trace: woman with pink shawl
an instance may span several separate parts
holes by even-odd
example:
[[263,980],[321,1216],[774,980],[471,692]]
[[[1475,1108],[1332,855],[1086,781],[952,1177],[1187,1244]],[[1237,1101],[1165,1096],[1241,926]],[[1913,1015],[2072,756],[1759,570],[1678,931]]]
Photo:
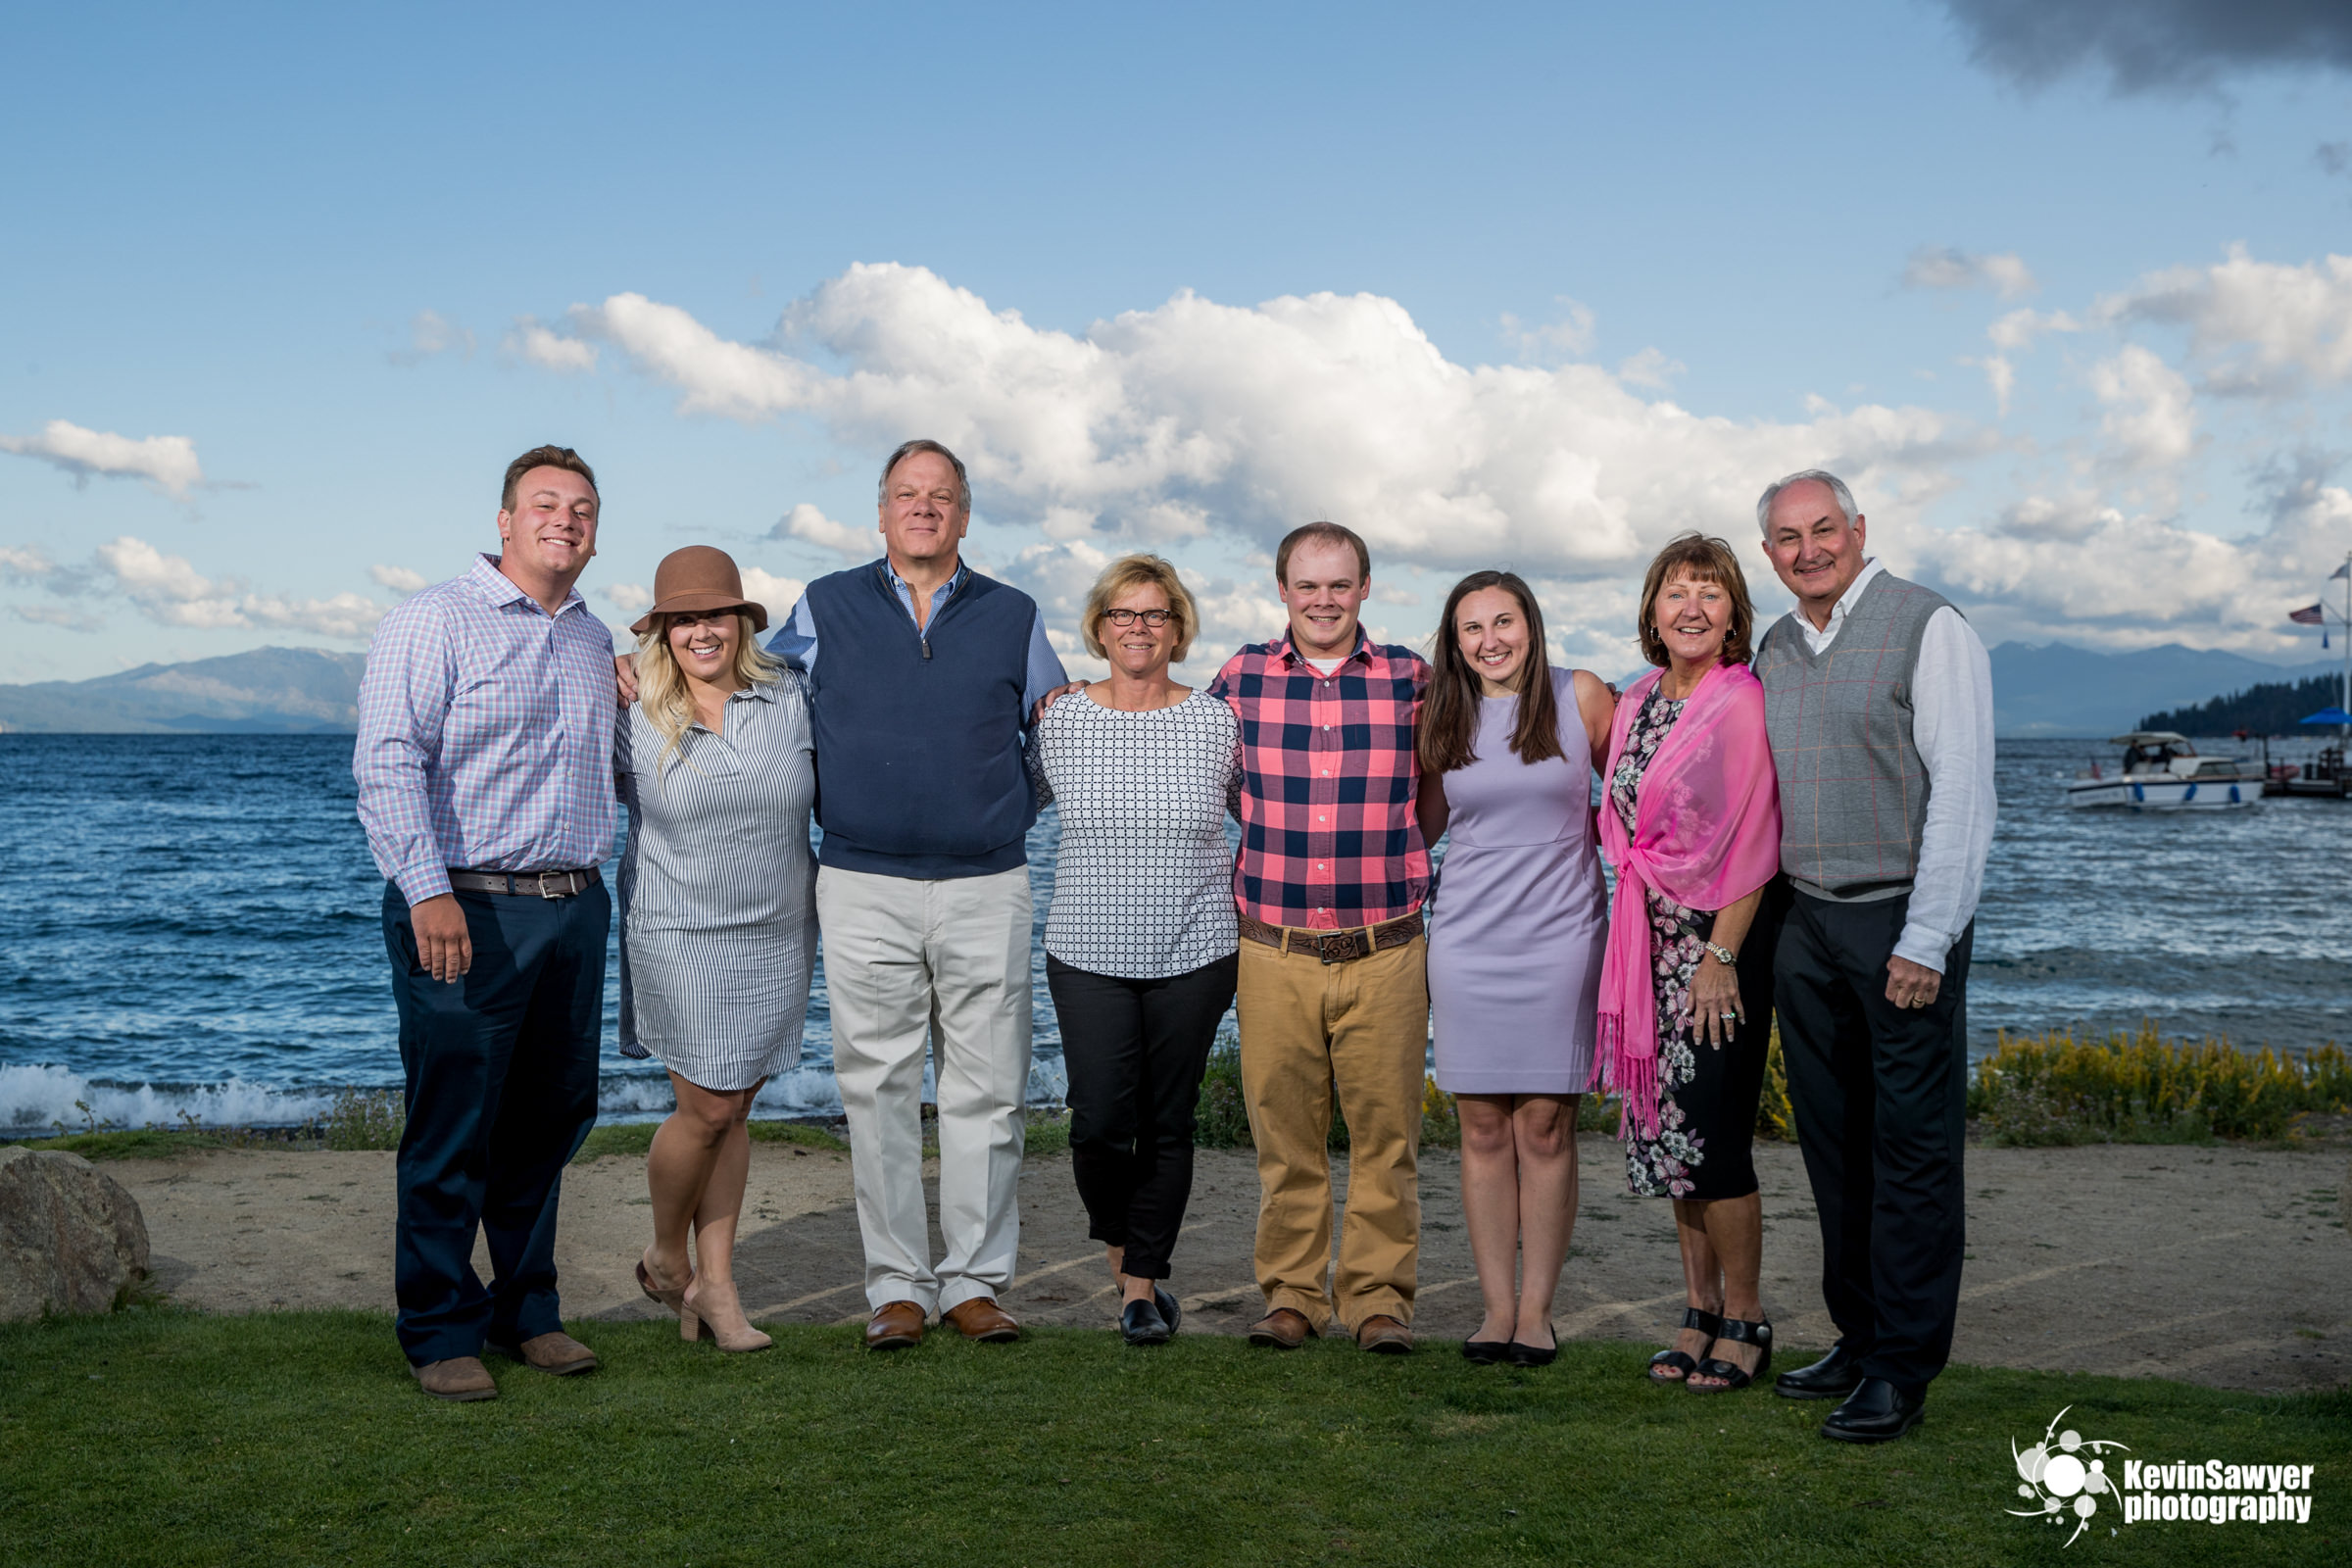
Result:
[[1606,771],[1600,844],[1618,872],[1599,989],[1598,1063],[1604,1084],[1620,1095],[1631,1192],[1673,1199],[1686,1279],[1687,1308],[1676,1345],[1652,1357],[1647,1376],[1705,1394],[1744,1388],[1769,1367],[1772,1334],[1759,1298],[1761,1203],[1751,1152],[1770,1029],[1772,950],[1779,910],[1767,907],[1779,861],[1778,785],[1765,727],[1763,689],[1748,668],[1753,613],[1738,560],[1724,541],[1687,533],[1669,543],[1647,569],[1640,613],[1640,644],[1657,671],[1635,682],[1618,705]]

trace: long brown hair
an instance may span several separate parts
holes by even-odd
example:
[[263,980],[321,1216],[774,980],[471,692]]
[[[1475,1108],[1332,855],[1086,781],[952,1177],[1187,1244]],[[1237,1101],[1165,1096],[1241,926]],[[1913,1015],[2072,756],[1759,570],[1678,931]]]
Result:
[[1420,768],[1437,774],[1456,770],[1478,760],[1474,749],[1482,696],[1481,677],[1462,655],[1455,631],[1455,613],[1464,597],[1486,589],[1500,588],[1517,601],[1530,642],[1516,680],[1518,711],[1509,746],[1525,764],[1566,757],[1559,738],[1558,707],[1551,682],[1542,612],[1530,587],[1510,571],[1485,570],[1466,575],[1448,594],[1433,648],[1433,674],[1423,707],[1416,741]]

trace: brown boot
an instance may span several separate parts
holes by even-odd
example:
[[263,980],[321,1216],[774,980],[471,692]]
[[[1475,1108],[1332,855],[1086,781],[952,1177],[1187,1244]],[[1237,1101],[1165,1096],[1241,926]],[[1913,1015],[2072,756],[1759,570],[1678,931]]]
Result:
[[1019,1339],[1020,1329],[1016,1320],[1001,1308],[993,1298],[984,1297],[967,1300],[942,1314],[944,1321],[952,1325],[966,1339],[982,1343],[1008,1343]]
[[475,1356],[462,1356],[413,1366],[412,1371],[424,1393],[453,1403],[497,1398],[499,1391],[480,1359]]
[[1409,1353],[1413,1348],[1413,1339],[1406,1324],[1392,1315],[1376,1314],[1367,1318],[1358,1326],[1355,1337],[1359,1348],[1368,1352],[1396,1355]]
[[557,1331],[533,1337],[512,1347],[495,1346],[491,1348],[533,1368],[552,1375],[564,1376],[594,1371],[600,1363],[594,1352],[563,1332]]

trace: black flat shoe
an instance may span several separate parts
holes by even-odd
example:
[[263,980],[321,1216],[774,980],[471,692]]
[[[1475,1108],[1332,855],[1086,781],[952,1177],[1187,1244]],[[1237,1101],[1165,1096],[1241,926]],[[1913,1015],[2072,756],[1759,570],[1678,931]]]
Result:
[[[1681,1385],[1697,1366],[1696,1359],[1681,1349],[1669,1348],[1653,1355],[1649,1360],[1645,1374],[1649,1381],[1663,1385]],[[1712,1339],[1721,1335],[1724,1321],[1720,1316],[1694,1307],[1687,1307],[1681,1327],[1705,1333]],[[1670,1377],[1659,1375],[1661,1369],[1672,1369],[1680,1375]]]
[[1558,1354],[1555,1329],[1553,1336],[1554,1344],[1548,1347],[1539,1347],[1519,1342],[1514,1338],[1506,1347],[1506,1353],[1510,1364],[1520,1367],[1538,1367],[1551,1364]]
[[1851,1354],[1840,1344],[1819,1360],[1806,1367],[1785,1372],[1775,1381],[1775,1392],[1782,1396],[1796,1399],[1842,1398],[1853,1392],[1860,1381],[1859,1357]]
[[1907,1395],[1884,1378],[1866,1377],[1859,1382],[1851,1395],[1831,1412],[1821,1428],[1822,1437],[1846,1443],[1875,1444],[1898,1439],[1919,1423],[1924,1413],[1924,1395]]
[[1704,1386],[1685,1380],[1690,1393],[1702,1395],[1736,1392],[1749,1387],[1754,1380],[1768,1374],[1772,1352],[1772,1326],[1768,1320],[1750,1321],[1725,1317],[1717,1340],[1758,1346],[1762,1351],[1753,1370],[1740,1367],[1738,1363],[1711,1354],[1699,1363],[1690,1375],[1722,1380],[1717,1384]]
[[1463,1342],[1462,1352],[1465,1359],[1475,1365],[1492,1365],[1500,1363],[1506,1359],[1510,1347],[1508,1342],[1485,1341],[1470,1339]]
[[1133,1346],[1153,1346],[1165,1344],[1172,1332],[1153,1299],[1140,1299],[1126,1303],[1120,1316],[1120,1333],[1127,1344]]
[[1153,1301],[1165,1325],[1169,1336],[1173,1336],[1180,1328],[1183,1315],[1181,1304],[1171,1292],[1154,1283],[1153,1292]]

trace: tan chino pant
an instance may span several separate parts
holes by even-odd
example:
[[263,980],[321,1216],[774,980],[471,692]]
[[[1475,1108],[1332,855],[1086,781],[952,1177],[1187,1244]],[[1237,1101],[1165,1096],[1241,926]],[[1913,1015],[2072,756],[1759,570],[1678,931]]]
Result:
[[[1351,1336],[1371,1316],[1385,1314],[1409,1323],[1415,1290],[1419,1229],[1417,1158],[1428,1030],[1425,936],[1347,963],[1327,964],[1310,953],[1287,953],[1249,939],[1240,943],[1239,1003],[1242,1075],[1262,1188],[1253,1267],[1269,1310],[1286,1307],[1301,1312],[1321,1334],[1337,1319]],[[1328,1141],[1334,1091],[1349,1133],[1349,1176],[1336,1272],[1332,1277],[1332,1200]]]

